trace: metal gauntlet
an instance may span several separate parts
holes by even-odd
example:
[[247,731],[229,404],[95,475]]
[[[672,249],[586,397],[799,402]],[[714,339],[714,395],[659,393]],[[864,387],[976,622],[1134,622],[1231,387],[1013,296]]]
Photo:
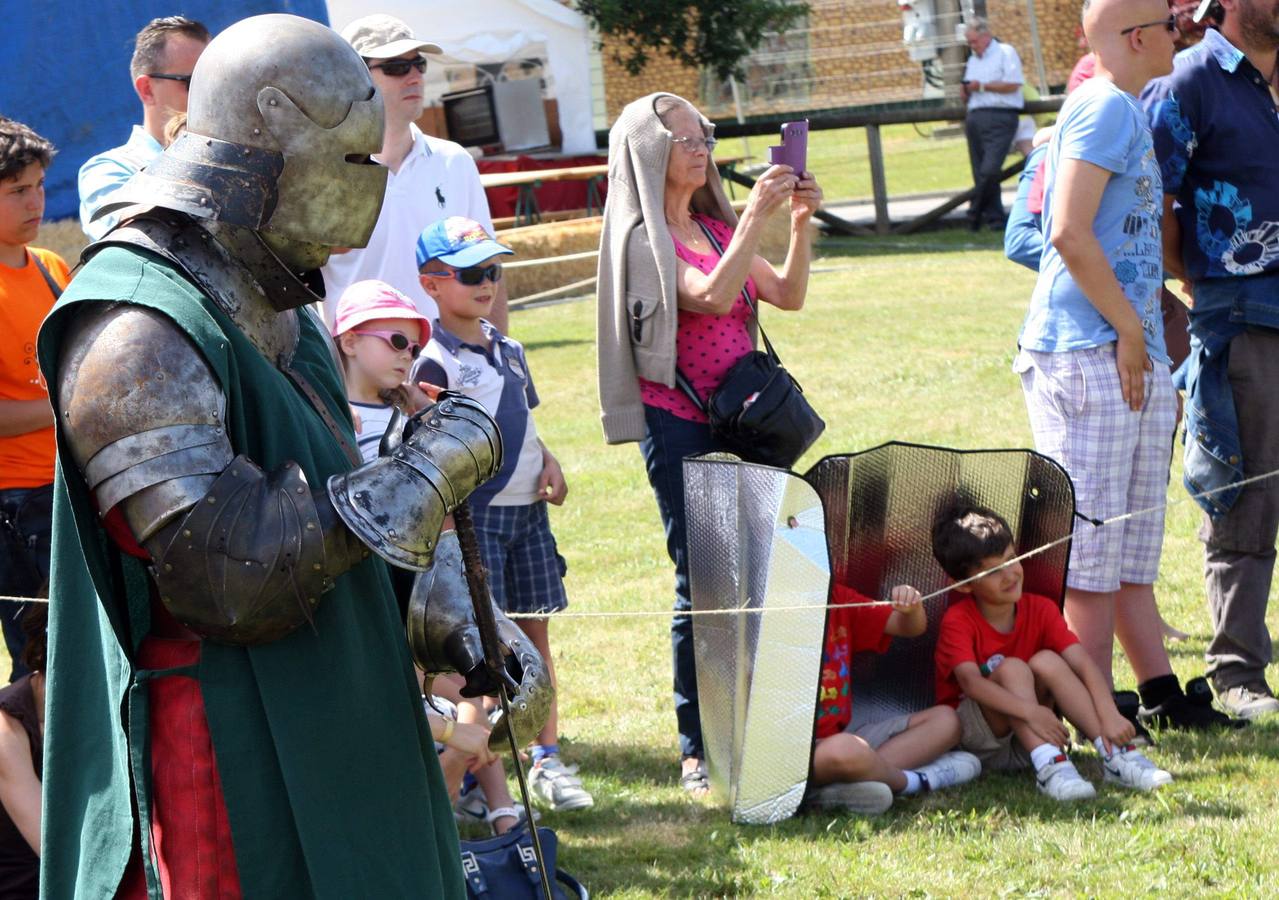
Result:
[[[466,678],[463,696],[495,695],[499,688],[487,670],[456,532],[441,533],[433,567],[416,579],[410,600],[407,625],[409,646],[416,662],[428,675],[456,671]],[[537,736],[548,719],[555,694],[546,665],[530,639],[516,625],[494,606],[507,683],[514,687],[509,698],[516,743],[523,746]],[[508,722],[499,713],[488,742],[494,750],[506,747]]]
[[337,513],[359,539],[390,564],[422,572],[431,565],[437,537],[445,517],[477,487],[497,473],[502,463],[502,446],[497,424],[480,404],[461,395],[445,392],[439,402],[418,412],[407,421],[402,439],[389,455],[329,479],[327,489]]

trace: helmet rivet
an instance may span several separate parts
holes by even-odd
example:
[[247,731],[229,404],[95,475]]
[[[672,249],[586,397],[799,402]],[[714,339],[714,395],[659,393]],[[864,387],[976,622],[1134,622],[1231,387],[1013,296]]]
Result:
[[258,128],[254,128],[253,130],[253,134],[256,135],[260,135],[262,131]]
[[268,102],[270,106],[277,106],[278,104],[278,100],[274,98],[270,98]]

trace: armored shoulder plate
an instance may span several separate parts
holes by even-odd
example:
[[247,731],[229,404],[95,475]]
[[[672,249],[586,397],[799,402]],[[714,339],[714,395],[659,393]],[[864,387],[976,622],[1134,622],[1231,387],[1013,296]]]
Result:
[[234,456],[224,427],[225,398],[208,364],[181,330],[162,314],[134,305],[113,305],[81,315],[71,325],[59,362],[57,387],[61,420],[60,427],[103,515],[119,504],[136,538],[144,542],[169,521],[198,501]]

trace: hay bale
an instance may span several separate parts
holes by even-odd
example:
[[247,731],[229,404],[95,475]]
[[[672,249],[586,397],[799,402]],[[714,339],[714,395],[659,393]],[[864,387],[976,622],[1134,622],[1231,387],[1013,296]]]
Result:
[[[603,217],[595,217],[547,223],[500,231],[497,238],[512,248],[517,254],[511,261],[545,259],[598,249]],[[597,266],[597,258],[585,258],[535,266],[508,268],[504,274],[510,298],[514,300],[594,276]],[[760,244],[760,254],[775,264],[781,265],[789,245],[789,214],[784,206],[768,219]],[[744,206],[744,201],[733,204],[739,213]],[[816,237],[816,228],[810,225],[812,236]]]
[[77,263],[81,252],[89,241],[81,229],[79,219],[65,219],[56,221],[42,223],[33,245],[57,253],[73,268]]

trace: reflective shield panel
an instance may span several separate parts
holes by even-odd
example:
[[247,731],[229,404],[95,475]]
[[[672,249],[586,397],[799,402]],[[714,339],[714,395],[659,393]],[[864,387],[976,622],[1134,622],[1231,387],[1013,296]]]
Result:
[[729,455],[708,455],[683,462],[693,611],[724,610],[724,615],[695,615],[693,633],[704,744],[713,787],[728,802],[734,822],[768,825],[795,814],[807,784],[830,572],[822,502],[811,486],[794,473],[743,462]]
[[[1067,474],[1055,461],[1029,450],[965,451],[892,442],[861,453],[822,458],[805,476],[825,503],[827,532],[835,582],[849,585],[866,595],[881,600],[894,585],[911,584],[926,595],[943,589],[948,580],[931,553],[931,527],[937,516],[957,496],[993,509],[1009,521],[1019,554],[1071,533],[1074,508],[1073,487]],[[852,666],[853,722],[854,726],[931,706],[934,695],[933,648],[948,599],[944,594],[927,602],[928,630],[920,639],[895,641],[885,655],[862,653]],[[1024,561],[1025,590],[1061,601],[1069,555],[1069,541]]]

